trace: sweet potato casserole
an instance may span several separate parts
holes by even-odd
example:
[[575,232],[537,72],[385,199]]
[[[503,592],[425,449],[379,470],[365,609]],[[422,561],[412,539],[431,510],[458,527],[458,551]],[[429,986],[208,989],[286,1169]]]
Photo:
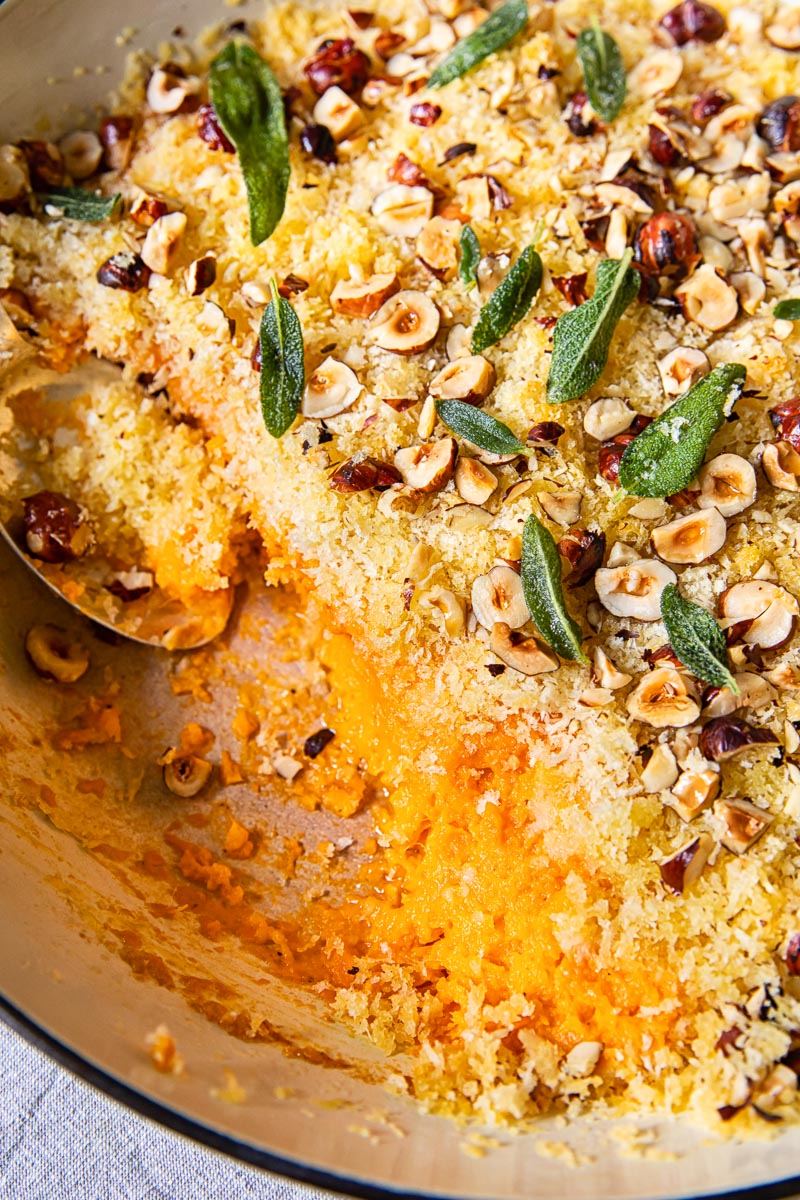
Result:
[[[0,340],[7,406],[0,411],[2,518],[21,523],[27,551],[76,602],[91,577],[114,615],[156,594],[188,605],[219,634],[241,578],[281,591],[286,617],[314,675],[319,729],[282,697],[280,737],[259,737],[244,704],[237,718],[243,758],[213,767],[196,728],[163,756],[166,787],[209,804],[217,781],[270,778],[292,804],[326,807],[343,825],[367,812],[374,836],[341,894],[321,890],[293,914],[247,912],[251,937],[386,1053],[409,1056],[396,1082],[433,1110],[515,1121],[546,1111],[680,1112],[737,1134],[796,1119],[800,1044],[800,640],[800,378],[800,9],[790,4],[607,3],[441,0],[389,0],[371,9],[272,3],[257,24],[228,20],[191,47],[177,37],[156,56],[140,52],[106,116],[51,143],[39,136],[0,147]],[[237,865],[260,848],[235,822],[217,860],[179,848],[181,872],[213,895],[219,937],[247,904]],[[33,627],[27,646],[34,667],[72,687],[89,658],[50,627]],[[59,377],[92,364],[93,382],[44,395],[31,369]]]

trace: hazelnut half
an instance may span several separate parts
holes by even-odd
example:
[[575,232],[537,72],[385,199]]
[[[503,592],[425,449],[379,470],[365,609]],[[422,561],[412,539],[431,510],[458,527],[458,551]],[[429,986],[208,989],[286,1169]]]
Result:
[[700,708],[690,691],[690,683],[684,675],[669,666],[655,669],[642,678],[627,700],[627,710],[633,718],[656,728],[681,727],[694,723],[700,715]]
[[483,505],[490,497],[497,488],[497,478],[487,466],[475,459],[459,455],[455,469],[455,482],[457,491],[463,500],[470,504]]
[[448,219],[441,216],[434,216],[424,226],[417,237],[416,244],[417,257],[438,279],[447,280],[453,277],[458,266],[459,256],[459,240],[462,227],[460,221]]
[[721,825],[720,841],[725,848],[738,855],[746,852],[765,831],[774,820],[772,814],[758,807],[746,798],[734,797],[720,800],[714,806],[714,814]]
[[752,672],[745,672],[735,674],[735,679],[739,690],[738,695],[729,688],[713,689],[705,695],[704,715],[710,719],[726,716],[741,708],[758,709],[774,702],[777,698],[776,690],[768,680]]
[[71,684],[80,679],[86,672],[90,664],[89,652],[83,644],[70,638],[64,630],[51,624],[32,625],[25,636],[25,650],[36,671],[42,676],[60,683]]
[[800,492],[800,454],[789,441],[781,440],[765,446],[762,455],[762,466],[769,482],[777,489],[792,492]]
[[410,355],[423,351],[433,342],[439,330],[440,320],[439,310],[433,301],[424,293],[416,290],[404,289],[389,298],[374,314],[368,332],[371,339],[380,348],[397,354]]
[[400,237],[417,238],[431,218],[434,200],[433,194],[427,187],[395,184],[379,194],[373,202],[371,211],[385,232]]
[[676,347],[658,362],[658,367],[666,396],[678,396],[687,391],[710,371],[710,363],[705,353],[701,350],[690,347]]
[[756,478],[754,469],[750,463],[740,455],[732,453],[723,453],[715,457],[702,467],[698,477],[701,490],[696,502],[701,509],[715,508],[725,517],[736,515],[752,505],[756,497]]
[[470,355],[458,358],[448,364],[431,380],[428,389],[432,396],[442,399],[456,399],[479,407],[490,393],[495,383],[496,373],[491,363],[480,355]]
[[351,316],[367,318],[376,312],[385,301],[400,290],[400,284],[397,275],[392,273],[371,275],[366,281],[339,280],[330,295],[331,306],[335,312]]
[[666,585],[678,583],[674,572],[662,562],[648,559],[638,559],[612,568],[600,568],[593,578],[600,602],[607,611],[618,617],[638,619],[644,621],[658,621],[661,615],[660,606],[661,595]]
[[686,318],[711,331],[718,331],[728,326],[735,320],[738,310],[738,297],[736,291],[715,269],[711,264],[705,263],[700,266],[689,279],[676,290],[675,295],[682,308]]
[[626,431],[630,426],[635,416],[634,412],[624,399],[609,397],[596,400],[589,407],[585,415],[583,424],[587,434],[599,441],[604,441]]
[[727,534],[725,519],[717,508],[709,508],[699,513],[691,514],[654,529],[651,535],[651,542],[654,552],[664,561],[679,564],[700,564],[723,548]]
[[535,637],[523,635],[508,625],[507,621],[497,621],[491,626],[490,649],[504,664],[525,675],[531,676],[555,670],[559,667],[558,658]]
[[500,621],[510,629],[515,630],[525,625],[530,619],[530,615],[523,591],[521,577],[512,567],[504,565],[496,565],[486,574],[478,577],[473,584],[471,594],[472,607],[476,618],[483,627],[490,630]]
[[302,401],[302,412],[304,416],[319,419],[332,417],[349,409],[358,398],[363,389],[354,371],[349,366],[329,356],[315,370],[307,380]]
[[76,181],[84,180],[94,174],[99,167],[103,156],[103,146],[97,134],[89,130],[78,130],[70,133],[61,139],[58,146],[67,173]]
[[404,483],[418,491],[426,493],[441,490],[452,478],[458,452],[458,448],[455,439],[447,437],[432,442],[401,449],[395,454],[394,465],[401,475]]
[[205,787],[212,773],[212,764],[203,758],[190,754],[168,755],[163,767],[163,776],[165,784],[172,793],[182,798],[190,798],[195,796]]
[[778,648],[791,638],[800,608],[797,599],[786,589],[768,580],[755,579],[733,585],[720,596],[720,612],[725,621],[729,639],[742,641],[747,645],[768,649]]
[[760,745],[778,745],[778,738],[768,729],[754,727],[742,719],[731,716],[716,717],[704,727],[700,735],[699,748],[704,757],[714,762],[725,761],[749,747]]

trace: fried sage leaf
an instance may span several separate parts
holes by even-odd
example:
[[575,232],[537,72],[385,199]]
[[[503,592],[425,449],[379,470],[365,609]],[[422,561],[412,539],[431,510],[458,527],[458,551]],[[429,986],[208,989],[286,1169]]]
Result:
[[611,342],[618,323],[625,310],[637,296],[641,277],[631,266],[633,252],[629,248],[620,260],[604,260],[598,265],[595,292],[590,299],[559,317],[554,330],[552,358],[547,383],[547,401],[554,404],[577,399],[586,393],[598,380],[606,365]]
[[110,196],[101,195],[78,187],[52,187],[46,192],[36,193],[36,198],[50,215],[58,215],[70,219],[88,223],[97,223],[110,218],[118,207],[122,195],[118,193]]
[[250,221],[250,234],[253,245],[258,245],[270,237],[283,215],[290,176],[289,150],[282,95],[276,78],[268,64],[248,45],[234,41],[224,48],[211,64],[209,79],[210,98],[224,132],[236,148],[247,191]]
[[442,400],[436,402],[436,410],[440,419],[451,431],[482,450],[499,455],[527,453],[527,448],[513,433],[507,425],[478,408],[460,400]]
[[680,491],[691,483],[701,466],[711,439],[723,423],[743,391],[746,369],[738,363],[719,366],[676,401],[629,443],[620,459],[618,478],[620,486],[630,494],[642,497],[667,497]]
[[261,364],[260,385],[261,408],[265,426],[273,437],[280,438],[292,424],[300,409],[305,385],[304,348],[302,328],[298,317],[289,301],[279,296],[274,278],[271,282],[272,298],[263,313],[260,329]]
[[616,41],[595,24],[579,33],[576,43],[576,47],[583,73],[586,91],[593,108],[604,121],[610,122],[619,114],[627,93],[627,81],[625,67]]
[[473,32],[458,42],[447,57],[433,72],[428,81],[428,87],[438,88],[466,74],[490,55],[504,46],[525,27],[528,17],[527,0],[509,0],[497,9]]
[[683,665],[700,679],[716,687],[728,688],[738,695],[739,688],[730,670],[726,640],[723,631],[709,612],[700,606],[682,597],[674,584],[668,584],[661,595],[661,614],[667,631],[670,647]]
[[773,314],[777,319],[794,320],[800,320],[800,299],[789,299],[778,302],[773,309]]
[[459,276],[469,291],[477,284],[477,269],[481,256],[480,243],[472,227],[466,224],[461,231],[460,242],[461,256],[459,266]]
[[534,246],[528,246],[520,255],[508,273],[501,281],[480,313],[472,334],[471,345],[473,354],[479,354],[500,340],[526,315],[540,287],[542,278],[542,261]]
[[521,565],[521,577],[524,596],[533,620],[547,643],[564,659],[588,663],[582,648],[582,631],[568,613],[563,595],[561,559],[553,537],[543,524],[532,514],[527,519],[523,530]]

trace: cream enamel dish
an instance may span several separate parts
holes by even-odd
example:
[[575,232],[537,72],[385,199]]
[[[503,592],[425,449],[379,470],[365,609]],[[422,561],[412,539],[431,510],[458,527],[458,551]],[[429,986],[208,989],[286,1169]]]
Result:
[[[345,838],[338,818],[319,806],[290,807],[275,780],[291,780],[296,764],[283,745],[252,788],[242,781],[224,748],[260,678],[276,680],[265,706],[288,705],[295,692],[316,697],[320,679],[289,637],[286,604],[266,591],[257,573],[243,571],[220,604],[210,637],[165,638],[162,626],[142,644],[93,623],[59,596],[0,538],[0,1017],[69,1069],[136,1112],[248,1164],[345,1195],[460,1200],[686,1200],[704,1197],[771,1200],[800,1194],[800,1126],[769,1139],[725,1140],[667,1117],[546,1117],[523,1125],[463,1123],[422,1111],[399,1086],[411,1069],[403,1053],[388,1053],[335,1022],[324,986],[302,990],[268,968],[265,947],[280,944],[269,918],[335,891],[338,877],[315,875],[307,862],[294,870],[305,846],[309,860],[360,852],[373,840],[368,813],[353,815]],[[258,15],[253,0],[225,8],[213,0],[107,0],[0,0],[0,143],[31,134],[48,138],[93,121],[134,46],[157,48],[177,30],[192,38],[213,22],[242,22]],[[30,626],[56,626],[91,659],[92,691],[61,689],[30,669]],[[204,809],[163,784],[179,728],[183,748],[215,744],[215,773]],[[225,901],[238,888],[268,901],[267,916],[250,910],[244,938]],[[284,866],[253,859],[248,831],[266,827],[285,849]],[[241,880],[192,843],[207,834],[223,841]],[[499,594],[483,584],[473,594],[473,609],[486,612]],[[620,414],[618,398],[588,419],[587,431]],[[180,887],[167,870],[165,845],[183,864]],[[519,579],[511,566],[493,567],[512,589]],[[485,642],[503,626],[489,610]],[[472,362],[483,394],[488,367]],[[478,464],[473,482],[487,481]]]

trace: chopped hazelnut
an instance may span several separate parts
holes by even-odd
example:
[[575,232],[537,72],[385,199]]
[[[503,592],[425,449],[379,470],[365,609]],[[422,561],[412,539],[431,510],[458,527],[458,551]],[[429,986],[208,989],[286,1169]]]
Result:
[[373,275],[363,282],[348,280],[339,280],[330,295],[331,306],[335,312],[358,317],[368,317],[378,310],[385,301],[400,290],[399,280],[396,274],[385,273]]
[[64,630],[50,624],[31,625],[25,637],[25,650],[37,672],[43,677],[61,683],[69,684],[77,681],[86,673],[90,664],[89,652],[83,644],[70,638]]
[[621,688],[631,681],[631,676],[619,670],[601,647],[596,647],[593,656],[593,677],[599,686],[613,691]]
[[582,497],[580,492],[564,489],[553,492],[537,492],[537,498],[545,514],[554,522],[565,527],[575,524],[580,518]]
[[441,490],[453,476],[458,450],[455,439],[447,437],[433,442],[401,449],[395,455],[394,461],[396,469],[400,472],[404,483],[420,492],[426,493]]
[[434,340],[438,332],[440,323],[440,313],[433,301],[423,292],[405,289],[391,296],[374,314],[368,332],[370,338],[380,348],[400,355],[413,355],[425,350]]
[[473,610],[478,621],[484,628],[491,630],[496,623],[503,622],[512,630],[519,629],[530,620],[530,615],[523,591],[521,577],[512,567],[504,565],[496,565],[486,574],[478,577],[472,585],[471,600]]
[[727,527],[724,518],[717,508],[709,508],[700,513],[691,514],[654,529],[651,535],[651,542],[654,552],[664,561],[680,564],[700,564],[721,550],[727,537]]
[[30,177],[28,163],[25,155],[21,149],[12,145],[1,145],[0,150],[0,212],[10,212],[20,207],[25,201],[30,189]]
[[800,10],[787,5],[778,9],[775,19],[766,28],[765,33],[768,41],[776,47],[787,50],[800,50]]
[[149,228],[160,218],[168,213],[168,203],[160,197],[141,189],[137,188],[129,204],[129,215],[135,223],[145,228]]
[[571,529],[567,535],[561,538],[557,547],[560,555],[570,563],[571,569],[567,578],[571,589],[584,586],[592,577],[601,565],[605,551],[606,539],[605,533],[582,529]]
[[683,68],[681,55],[670,49],[659,49],[649,54],[639,62],[631,73],[631,87],[641,96],[648,99],[671,91],[680,79]]
[[96,277],[99,284],[106,287],[123,290],[133,293],[147,287],[151,272],[139,255],[129,252],[120,252],[112,256],[100,265],[97,271]]
[[772,814],[757,806],[747,799],[736,797],[717,801],[714,806],[714,814],[722,826],[720,841],[725,848],[738,855],[747,852],[774,820]]
[[632,617],[644,621],[655,621],[661,618],[660,601],[662,592],[667,585],[678,583],[673,571],[663,563],[655,560],[637,559],[613,568],[601,568],[596,572],[594,580],[599,599],[604,608],[615,616],[626,618]]
[[403,184],[395,184],[378,195],[373,202],[371,211],[384,231],[395,236],[414,238],[421,233],[431,218],[434,200],[433,194],[428,188]]
[[364,119],[364,114],[358,105],[339,86],[331,86],[317,101],[313,110],[313,119],[315,123],[328,129],[336,143],[343,141],[362,126]]
[[200,295],[214,283],[216,278],[216,258],[214,254],[208,253],[190,264],[186,271],[185,280],[185,285],[187,293],[192,296]]
[[660,874],[665,886],[676,895],[680,895],[698,879],[716,846],[714,839],[708,833],[702,833],[683,846],[673,855],[660,865]]
[[167,754],[163,767],[163,778],[168,789],[174,794],[182,798],[191,798],[198,794],[207,784],[212,773],[212,764],[202,758],[192,754]]
[[741,718],[730,716],[723,716],[712,719],[702,730],[699,744],[701,752],[705,757],[714,762],[723,762],[751,746],[778,745],[778,739],[769,729],[755,728]]
[[90,130],[77,130],[63,137],[59,143],[59,148],[66,171],[73,180],[80,181],[93,175],[99,167],[103,156],[103,146],[97,135]]
[[555,670],[559,667],[558,658],[535,637],[523,635],[513,628],[504,620],[499,620],[492,625],[489,645],[492,652],[507,666],[527,676],[531,676]]
[[636,414],[622,398],[608,398],[598,399],[590,405],[585,415],[583,425],[587,434],[599,441],[604,441],[626,431],[630,426]]
[[604,1043],[586,1041],[579,1043],[572,1048],[564,1059],[562,1066],[564,1073],[573,1078],[584,1079],[591,1075],[596,1068],[604,1049]]
[[466,626],[466,609],[465,602],[452,591],[441,586],[437,585],[425,590],[421,597],[421,603],[442,613],[445,631],[449,637],[456,637],[462,634]]
[[703,466],[698,477],[701,489],[697,500],[698,506],[702,509],[716,508],[725,518],[736,515],[752,505],[756,497],[756,476],[752,465],[740,455],[731,453],[723,453],[715,457]]
[[32,556],[49,563],[69,562],[84,555],[93,543],[92,528],[84,518],[80,508],[74,501],[60,493],[45,490],[24,499],[24,525],[26,548]]
[[718,795],[721,782],[719,772],[709,768],[701,771],[683,770],[678,779],[671,787],[667,802],[685,822],[690,822]]
[[50,142],[35,140],[21,140],[18,144],[18,148],[23,154],[27,163],[31,184],[35,189],[44,190],[63,184],[64,172],[64,163],[62,155],[58,147]]
[[668,745],[657,742],[642,772],[642,783],[647,793],[654,794],[671,788],[678,778],[679,771],[674,754]]
[[458,266],[461,223],[456,220],[449,220],[440,216],[435,216],[426,223],[417,237],[416,246],[417,256],[423,263],[438,279],[445,280],[452,278]]
[[733,272],[730,277],[730,283],[735,288],[741,307],[748,315],[752,315],[756,312],[766,295],[766,285],[763,279],[754,272],[749,271]]
[[700,715],[700,709],[690,690],[690,683],[684,675],[671,667],[660,667],[645,675],[627,698],[627,710],[633,718],[656,728],[681,727],[694,723]]
[[334,87],[349,95],[354,95],[361,91],[365,85],[370,71],[370,61],[365,52],[357,48],[352,38],[329,39],[322,43],[318,51],[305,65],[303,70],[313,90],[318,96],[322,96]]
[[677,347],[659,361],[658,366],[666,396],[678,396],[687,391],[710,371],[710,363],[705,353],[701,350],[690,347]]
[[400,473],[394,466],[371,457],[353,458],[339,465],[330,477],[330,485],[333,490],[343,494],[353,494],[369,490],[384,491],[403,481]]
[[108,117],[101,121],[99,128],[99,137],[104,149],[104,158],[106,166],[111,170],[121,171],[126,168],[131,156],[134,140],[134,123],[133,118],[124,114],[117,114]]
[[455,469],[455,482],[457,491],[463,500],[471,504],[483,505],[495,491],[497,486],[497,478],[487,466],[475,459],[469,458],[462,455],[458,458]]
[[304,416],[319,419],[332,417],[350,408],[358,398],[363,388],[353,370],[344,363],[329,356],[317,367],[307,380],[302,401],[302,412]]
[[140,251],[141,259],[150,270],[162,275],[166,275],[175,256],[187,224],[185,213],[173,212],[158,218],[148,230]]
[[173,64],[167,63],[154,69],[150,77],[146,91],[146,102],[153,112],[159,114],[170,114],[179,111],[188,99],[199,91],[200,81],[195,77],[187,77],[184,72]]
[[428,388],[430,395],[443,399],[457,399],[475,406],[480,406],[490,393],[495,381],[495,369],[489,361],[480,355],[471,355],[458,358],[440,370],[430,383]]
[[734,288],[709,264],[703,264],[695,272],[675,293],[687,319],[692,321],[704,328],[715,331],[725,328],[735,320],[738,310],[738,297]]
[[781,440],[765,446],[762,455],[762,466],[769,482],[777,489],[792,492],[800,492],[800,454],[789,441]]
[[753,580],[734,584],[720,596],[720,610],[731,640],[740,640],[748,645],[768,649],[776,648],[788,641],[792,634],[800,608],[796,599],[787,589],[767,580]]

